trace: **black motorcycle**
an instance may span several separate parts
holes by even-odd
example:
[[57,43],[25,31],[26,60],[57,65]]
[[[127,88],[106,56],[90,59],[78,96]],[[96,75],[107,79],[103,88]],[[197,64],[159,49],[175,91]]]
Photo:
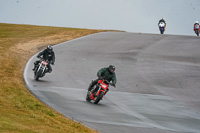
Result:
[[36,67],[35,71],[34,72],[34,78],[36,81],[40,80],[38,79],[42,77],[45,76],[45,74],[48,70],[47,64],[48,66],[49,61],[45,60],[41,58],[40,61]]

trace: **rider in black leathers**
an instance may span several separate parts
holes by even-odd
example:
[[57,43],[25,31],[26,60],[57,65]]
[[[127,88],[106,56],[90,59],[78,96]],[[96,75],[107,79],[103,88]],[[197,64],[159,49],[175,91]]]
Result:
[[[52,67],[50,66],[50,62],[53,66],[55,62],[55,56],[52,46],[48,45],[47,48],[38,54],[37,57],[38,58],[42,57],[44,60],[48,60],[49,62],[47,66],[48,70],[47,72],[51,73],[52,71]],[[32,69],[34,72],[37,66],[39,62],[40,64],[40,60],[36,61],[34,63],[34,68]]]

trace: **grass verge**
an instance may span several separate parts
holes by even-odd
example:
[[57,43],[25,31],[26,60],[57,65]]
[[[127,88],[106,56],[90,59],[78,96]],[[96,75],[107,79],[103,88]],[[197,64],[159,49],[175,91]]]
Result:
[[0,23],[0,132],[19,133],[84,133],[96,133],[97,131],[92,130],[84,126],[79,123],[73,121],[56,112],[45,105],[35,98],[25,87],[22,75],[24,67],[29,58],[34,54],[45,47],[50,44],[52,45],[77,38],[83,36],[99,32],[103,32],[107,30],[93,30],[72,28],[68,28],[52,27],[44,26],[22,25]]

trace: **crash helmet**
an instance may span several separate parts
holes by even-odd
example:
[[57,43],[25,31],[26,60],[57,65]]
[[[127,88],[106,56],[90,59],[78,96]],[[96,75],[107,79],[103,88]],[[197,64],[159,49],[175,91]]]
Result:
[[115,72],[115,66],[111,65],[108,66],[110,67],[108,67],[110,72],[113,73]]
[[47,46],[47,50],[50,54],[53,50],[53,49],[51,45],[49,45]]
[[196,20],[195,23],[199,24],[198,20],[197,22]]

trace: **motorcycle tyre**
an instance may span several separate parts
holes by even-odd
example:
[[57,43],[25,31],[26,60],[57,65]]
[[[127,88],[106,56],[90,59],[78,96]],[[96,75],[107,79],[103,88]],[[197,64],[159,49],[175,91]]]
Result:
[[38,81],[40,76],[41,76],[42,72],[41,68],[40,70],[35,73],[34,77],[36,81]]
[[195,32],[198,37],[199,35],[199,31],[196,30]]
[[101,91],[100,91],[98,96],[96,98],[94,102],[94,104],[98,104],[100,100],[101,100],[103,96],[103,92]]

